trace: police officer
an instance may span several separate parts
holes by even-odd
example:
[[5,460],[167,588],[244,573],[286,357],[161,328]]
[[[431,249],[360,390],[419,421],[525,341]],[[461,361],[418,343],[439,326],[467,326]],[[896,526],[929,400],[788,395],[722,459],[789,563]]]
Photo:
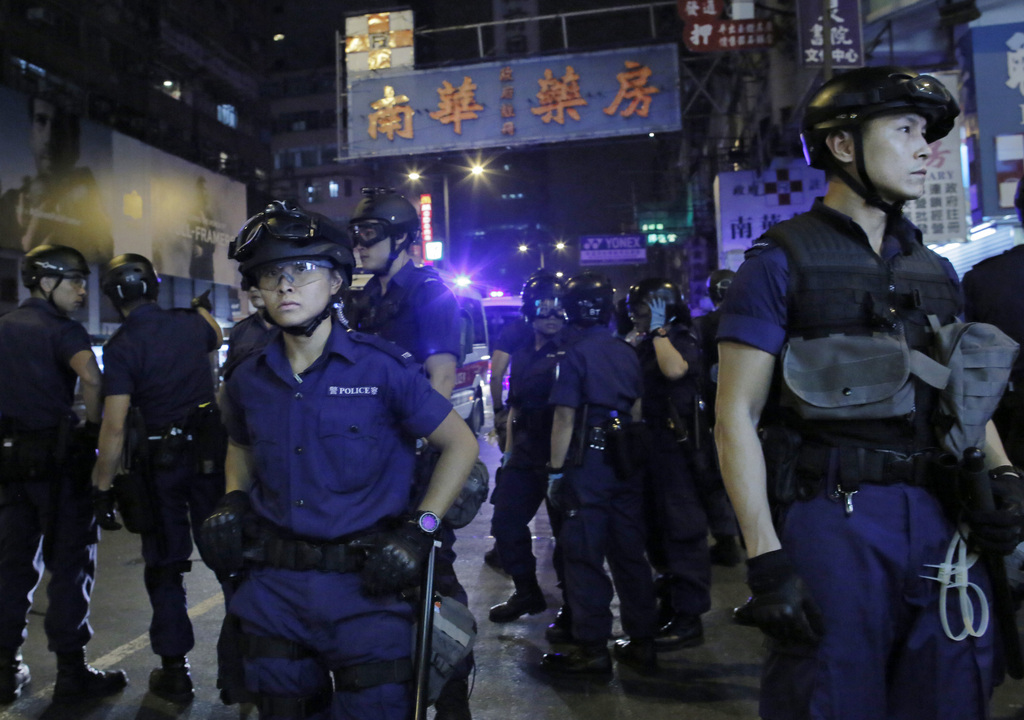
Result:
[[[48,588],[49,601],[44,624],[49,649],[57,655],[58,670],[53,699],[58,704],[111,695],[126,687],[127,677],[122,671],[100,672],[86,664],[84,648],[93,635],[88,619],[90,598],[95,579],[98,532],[93,514],[87,472],[94,458],[97,428],[100,418],[100,373],[86,330],[69,316],[85,304],[88,265],[79,251],[59,245],[40,245],[25,254],[20,275],[31,296],[0,320],[0,432],[4,442],[0,459],[0,705],[14,702],[31,676],[19,650],[27,635],[27,615],[44,568],[51,573]],[[85,403],[85,427],[81,427],[72,407],[77,380]]]
[[252,287],[243,279],[242,288],[247,294],[249,301],[254,309],[252,313],[235,324],[231,330],[225,362],[222,371],[222,376],[225,381],[239,364],[250,355],[258,353],[277,333],[276,327],[268,321],[263,300],[258,288]]
[[[708,460],[700,483],[701,497],[708,519],[708,527],[715,542],[710,549],[711,562],[715,564],[730,567],[738,565],[742,559],[738,538],[738,528],[735,516],[723,485],[715,454],[713,435],[709,433],[706,437]],[[727,269],[716,269],[709,275],[707,284],[709,296],[714,306],[712,311],[694,319],[694,327],[701,344],[701,398],[704,404],[704,414],[711,428],[714,424],[715,403],[718,369],[718,353],[717,336],[722,304],[735,275],[734,271]]]
[[[534,330],[533,342],[514,351],[511,357],[508,428],[501,470],[501,483],[497,485],[491,499],[494,506],[491,530],[502,567],[513,579],[515,590],[508,600],[491,608],[489,618],[494,622],[508,622],[527,614],[535,614],[547,609],[547,604],[536,577],[536,559],[532,551],[532,534],[528,525],[546,497],[547,483],[546,465],[549,458],[553,409],[547,404],[562,343],[562,332],[565,320],[562,304],[563,284],[553,275],[536,274],[523,285],[521,314]],[[551,511],[553,530],[557,527],[557,515]],[[556,570],[561,583],[561,570],[556,559]]]
[[645,477],[647,486],[648,526],[648,555],[655,569],[662,573],[657,582],[660,600],[659,631],[654,645],[660,650],[697,646],[703,642],[702,614],[710,609],[711,570],[707,544],[708,521],[700,496],[697,455],[701,449],[697,441],[701,428],[697,425],[701,367],[698,341],[692,331],[690,314],[677,285],[666,279],[654,277],[632,286],[627,294],[627,305],[639,338],[636,347],[643,374],[642,416],[651,433],[653,450]]
[[[225,404],[230,437],[227,462],[229,490],[202,531],[217,565],[234,572],[242,565],[242,531],[258,549],[228,610],[240,618],[246,638],[246,684],[259,698],[260,716],[278,718],[353,718],[406,720],[410,709],[410,643],[413,608],[398,594],[419,582],[423,564],[443,516],[464,482],[477,454],[477,441],[446,398],[434,391],[406,352],[374,336],[344,330],[335,312],[354,265],[349,237],[322,217],[276,201],[248,221],[239,234],[234,255],[244,275],[263,294],[269,319],[281,333],[257,355],[245,360],[226,382]],[[425,436],[442,451],[424,498],[413,513],[408,512],[416,438]]]
[[655,600],[651,569],[644,555],[644,540],[642,482],[635,471],[615,464],[610,444],[613,436],[632,420],[639,420],[643,378],[636,354],[628,344],[612,336],[608,325],[613,315],[613,289],[608,278],[587,271],[567,280],[565,302],[569,324],[578,330],[558,364],[556,379],[549,400],[554,407],[549,468],[549,499],[564,515],[557,541],[562,548],[566,595],[571,612],[572,634],[577,644],[569,652],[544,654],[541,667],[553,672],[577,674],[604,674],[612,671],[607,642],[611,634],[613,587],[603,568],[607,559],[620,601],[622,626],[629,638],[615,642],[615,658],[643,673],[656,673],[655,638]]
[[[903,202],[923,194],[931,143],[949,133],[960,108],[936,79],[897,67],[869,67],[842,74],[825,83],[811,99],[802,122],[808,163],[827,172],[827,193],[809,211],[770,230],[749,252],[726,297],[719,333],[720,360],[716,436],[723,475],[747,545],[751,619],[769,636],[769,654],[762,677],[760,715],[765,718],[985,718],[993,682],[992,631],[959,643],[947,638],[941,626],[940,588],[931,565],[941,564],[956,530],[934,492],[941,488],[930,469],[927,450],[938,445],[930,420],[936,392],[915,381],[914,412],[866,420],[844,418],[806,420],[774,398],[782,380],[775,370],[777,353],[843,333],[864,339],[902,333],[909,345],[927,351],[927,313],[949,323],[958,312],[957,281],[950,265],[922,245],[920,232],[900,213]],[[1010,553],[1020,528],[1020,479],[1010,467],[994,472],[995,512],[966,514],[974,543]],[[1009,465],[993,431],[984,452],[991,467]],[[986,573],[975,564],[969,580],[989,594]],[[775,499],[779,525],[773,525],[769,494]],[[767,434],[763,453],[758,441],[758,423]],[[767,457],[773,458],[771,475],[766,474]],[[836,396],[851,396],[839,385]]]
[[[218,324],[204,305],[209,302],[205,294],[194,301],[195,308],[166,310],[156,303],[161,284],[150,261],[139,254],[123,254],[110,260],[100,282],[104,293],[123,318],[123,324],[104,346],[104,411],[93,483],[99,489],[101,526],[113,528],[118,525],[113,512],[112,482],[122,467],[122,455],[127,442],[133,477],[137,478],[136,495],[116,494],[120,508],[125,517],[145,517],[147,524],[135,526],[141,530],[145,585],[153,610],[150,631],[151,649],[162,658],[161,667],[150,672],[149,690],[158,696],[176,703],[190,702],[194,693],[186,655],[194,645],[193,626],[188,618],[184,574],[191,569],[192,537],[224,492],[223,457],[226,440],[216,406],[209,354],[220,347],[223,338]],[[151,508],[138,502],[139,494],[153,504]]]
[[[461,355],[461,337],[458,305],[454,295],[432,268],[415,266],[410,251],[421,230],[418,212],[403,196],[388,188],[363,188],[363,195],[350,220],[349,228],[362,269],[374,274],[363,289],[354,318],[358,329],[390,340],[408,352],[423,366],[432,387],[449,400],[454,387],[458,360]],[[468,677],[473,661],[471,655],[447,684],[435,705],[438,720],[470,720]],[[437,584],[440,592],[467,604],[468,598],[455,573],[454,531],[445,523],[441,532],[442,547],[437,557]],[[418,501],[437,454],[428,447],[420,452],[417,469],[418,479],[413,502]]]
[[[1021,277],[1024,277],[1024,245],[1017,245],[999,255],[980,262],[964,275],[963,284],[965,302],[964,313],[965,320],[990,323],[997,326],[1019,344],[1024,344],[1024,309],[1018,289]],[[1024,353],[1018,355],[1011,374],[1010,383],[993,418],[1009,457],[1017,467],[1024,467]],[[1024,177],[1018,183],[1015,202],[1019,219],[1024,224]]]

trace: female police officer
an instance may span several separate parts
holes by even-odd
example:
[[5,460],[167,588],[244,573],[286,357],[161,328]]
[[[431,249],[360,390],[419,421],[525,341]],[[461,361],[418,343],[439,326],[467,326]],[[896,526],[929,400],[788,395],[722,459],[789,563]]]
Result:
[[[257,695],[263,717],[327,717],[372,719],[408,718],[412,608],[398,594],[419,581],[421,566],[442,517],[463,484],[478,453],[477,441],[446,399],[431,388],[418,365],[392,343],[346,330],[335,319],[335,303],[352,270],[353,258],[349,238],[320,217],[276,201],[244,225],[233,252],[242,272],[263,294],[269,319],[282,331],[263,351],[240,364],[226,384],[225,411],[230,438],[227,460],[228,493],[203,528],[214,562],[239,569],[241,525],[258,526],[262,549],[230,602],[229,611],[240,618],[246,638],[246,686]],[[426,436],[443,451],[427,492],[415,514],[406,514],[413,473],[415,437]]]

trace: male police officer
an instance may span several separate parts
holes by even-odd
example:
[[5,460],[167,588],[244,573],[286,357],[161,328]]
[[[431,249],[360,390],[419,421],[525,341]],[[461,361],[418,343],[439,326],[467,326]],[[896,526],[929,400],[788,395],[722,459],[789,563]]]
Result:
[[641,480],[626,467],[616,465],[610,438],[632,420],[639,420],[642,376],[637,355],[627,343],[612,336],[608,327],[613,311],[613,289],[607,277],[592,273],[582,273],[567,280],[564,300],[570,327],[579,330],[560,361],[549,401],[554,407],[549,470],[549,499],[564,516],[557,540],[562,549],[566,591],[576,646],[569,652],[544,654],[541,667],[554,672],[577,674],[605,674],[612,671],[607,645],[612,625],[610,605],[614,592],[603,566],[607,559],[620,600],[622,625],[630,639],[616,641],[615,658],[645,674],[658,671],[653,640],[656,631],[654,590],[651,569],[645,557]]
[[[827,82],[812,98],[803,120],[803,136],[809,163],[828,173],[828,192],[807,212],[768,231],[738,272],[725,303],[720,329],[720,363],[716,435],[724,478],[748,548],[749,616],[770,637],[770,654],[762,679],[760,714],[764,718],[984,718],[992,688],[992,631],[957,643],[943,633],[939,586],[929,565],[941,564],[956,530],[936,496],[940,486],[930,468],[929,449],[938,446],[931,420],[937,393],[916,380],[894,416],[852,419],[844,409],[822,419],[800,404],[793,388],[811,371],[783,378],[788,399],[784,408],[768,397],[778,378],[775,356],[786,345],[785,366],[795,372],[802,358],[820,363],[819,345],[841,342],[863,356],[888,339],[928,351],[927,314],[949,323],[959,310],[956,281],[950,265],[922,246],[920,232],[901,215],[902,203],[923,193],[930,143],[948,134],[960,109],[937,80],[902,68],[874,67],[851,71]],[[967,515],[974,542],[1000,552],[1011,552],[1020,527],[1020,480],[1011,467],[995,472],[993,489],[1003,509]],[[993,431],[984,451],[991,466],[1009,465]],[[833,389],[836,408],[859,391],[841,384]],[[987,592],[986,574],[975,564],[970,580]],[[778,527],[774,525],[768,494],[781,506]],[[837,376],[834,363],[816,377],[825,382]],[[761,421],[767,436],[762,455],[757,432]],[[765,459],[782,455],[767,477]]]
[[[549,458],[553,408],[547,405],[563,340],[562,335],[565,319],[562,303],[563,285],[553,274],[535,275],[523,285],[521,314],[533,329],[534,339],[529,345],[515,350],[512,355],[506,444],[502,461],[502,478],[492,495],[493,504],[492,531],[499,560],[503,568],[513,579],[515,590],[508,600],[491,608],[489,618],[494,622],[508,622],[527,614],[535,614],[547,609],[547,604],[536,577],[536,559],[532,551],[532,536],[529,525],[546,496],[547,484],[546,465]],[[558,527],[558,516],[551,512],[553,529]],[[561,579],[561,565],[556,558],[556,571]]]
[[[1024,306],[1019,289],[1020,280],[1024,275],[1024,245],[1018,245],[1000,254],[978,263],[962,278],[965,301],[964,312],[965,320],[992,323],[1020,344],[1024,344]],[[1024,466],[1024,353],[1020,353],[1011,372],[1010,384],[993,418],[1009,457],[1016,467]],[[1019,220],[1024,224],[1024,177],[1018,183],[1015,201]]]
[[276,335],[277,329],[267,318],[264,302],[258,288],[250,286],[247,280],[243,280],[242,289],[247,293],[249,301],[254,309],[252,313],[235,324],[231,330],[225,362],[221,372],[225,382],[236,367],[251,354],[257,354]]
[[[449,400],[455,384],[457,363],[461,352],[459,311],[454,295],[432,268],[417,267],[412,260],[411,247],[419,235],[420,221],[417,211],[404,197],[387,188],[363,188],[364,196],[351,217],[349,227],[362,268],[373,275],[364,288],[356,315],[358,330],[377,334],[409,352],[416,361],[422,364],[432,387]],[[436,705],[438,720],[468,720],[471,716],[468,704],[468,678],[473,662],[471,654],[447,684]],[[446,524],[441,529],[442,547],[437,557],[437,583],[439,591],[465,603],[469,600],[455,573],[454,531]],[[419,455],[417,501],[437,454],[428,448]]]
[[[100,672],[85,664],[84,647],[93,634],[87,618],[95,575],[98,532],[93,514],[87,472],[95,458],[96,431],[100,417],[100,372],[85,329],[69,316],[85,304],[88,267],[82,254],[69,247],[42,244],[27,253],[22,264],[22,281],[32,294],[17,309],[0,318],[0,428],[4,444],[0,458],[0,703],[13,703],[30,678],[29,669],[18,652],[27,635],[27,615],[44,567],[51,573],[48,589],[49,604],[44,623],[49,649],[57,654],[58,668],[53,701],[70,702],[117,693],[128,684],[124,672]],[[72,409],[76,381],[80,381],[85,410],[86,427],[77,429],[78,419]]]
[[[157,696],[180,704],[192,700],[193,687],[186,655],[194,645],[194,634],[187,610],[184,573],[191,569],[192,537],[224,492],[223,460],[226,441],[216,406],[209,354],[221,346],[222,334],[200,295],[193,309],[165,310],[156,304],[160,283],[150,260],[136,253],[113,257],[103,273],[101,289],[125,321],[104,347],[104,411],[93,483],[99,489],[101,526],[115,528],[111,487],[116,474],[122,469],[122,453],[127,442],[136,489],[154,505],[141,529],[145,584],[153,610],[150,632],[151,649],[162,658],[162,667],[152,670],[148,688]],[[131,513],[126,494],[118,497],[122,513]]]
[[[263,351],[241,363],[226,384],[225,405],[230,437],[227,461],[229,491],[202,530],[215,562],[225,570],[239,571],[242,564],[242,535],[260,537],[254,557],[228,609],[240,618],[246,638],[246,686],[258,696],[262,717],[407,719],[410,708],[410,648],[412,607],[398,594],[421,581],[423,563],[445,513],[467,477],[477,453],[477,441],[446,398],[435,392],[406,352],[374,336],[346,331],[335,318],[342,290],[351,277],[353,258],[349,238],[322,217],[276,201],[246,223],[232,252],[244,275],[264,296],[268,317],[282,331]],[[442,451],[425,495],[414,513],[408,513],[416,437],[425,436]]]
[[702,614],[710,609],[711,564],[707,544],[708,520],[700,498],[698,467],[697,427],[701,364],[699,345],[692,331],[690,312],[677,285],[665,278],[645,279],[629,289],[626,302],[638,334],[636,349],[643,373],[642,417],[651,431],[653,450],[646,474],[648,515],[648,557],[660,573],[658,593],[660,597],[659,630],[655,643],[658,650],[697,646],[703,642]]

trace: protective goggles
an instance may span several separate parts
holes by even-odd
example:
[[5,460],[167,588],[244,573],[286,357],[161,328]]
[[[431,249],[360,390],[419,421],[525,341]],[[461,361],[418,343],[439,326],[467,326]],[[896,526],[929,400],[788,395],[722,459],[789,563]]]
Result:
[[318,238],[319,222],[318,218],[299,213],[295,213],[281,210],[270,214],[263,214],[254,219],[242,230],[229,248],[229,257],[241,263],[251,258],[261,242],[266,239],[287,241],[300,247],[312,243]]
[[920,75],[913,77],[899,75],[900,80],[893,84],[863,92],[842,94],[837,97],[835,103],[838,108],[855,107],[869,108],[902,100],[908,100],[910,105],[922,105],[940,107],[947,106],[952,102],[952,98],[945,86],[932,76]]
[[544,300],[535,302],[532,312],[528,312],[528,316],[532,319],[536,320],[554,318],[565,320],[566,316],[565,311],[558,299],[552,300]]
[[332,268],[330,263],[307,259],[268,264],[254,270],[257,286],[262,290],[276,290],[283,279],[285,283],[293,287],[301,287],[323,279],[326,275],[320,270]]
[[350,225],[349,230],[352,238],[353,246],[360,247],[371,248],[390,236],[390,228],[389,224],[379,221],[361,221]]

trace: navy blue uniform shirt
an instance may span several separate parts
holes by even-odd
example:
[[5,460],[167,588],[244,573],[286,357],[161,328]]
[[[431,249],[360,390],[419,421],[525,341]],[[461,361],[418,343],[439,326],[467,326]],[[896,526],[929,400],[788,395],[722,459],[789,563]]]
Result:
[[503,326],[497,339],[494,343],[494,351],[501,350],[511,355],[521,348],[526,347],[531,347],[534,341],[534,331],[530,323],[520,317],[507,323]]
[[230,437],[237,443],[249,447],[255,460],[251,498],[258,515],[305,538],[329,540],[371,529],[386,518],[397,517],[408,510],[415,455],[415,438],[431,434],[451,412],[451,403],[431,388],[419,365],[412,362],[388,342],[360,333],[349,333],[335,323],[322,356],[298,377],[291,370],[280,335],[259,354],[244,361],[227,381],[225,416]]
[[274,326],[267,327],[261,316],[261,311],[256,311],[234,325],[229,336],[227,353],[221,376],[226,380],[237,366],[246,358],[259,352],[268,344],[279,330]]
[[0,417],[14,421],[20,430],[40,430],[56,428],[64,418],[73,416],[72,406],[77,375],[69,364],[72,357],[82,350],[91,350],[90,338],[80,323],[66,316],[44,299],[28,298],[16,309],[0,318]]
[[461,337],[458,304],[454,295],[433,270],[416,267],[410,260],[388,283],[387,293],[382,295],[380,280],[376,275],[368,281],[364,289],[371,306],[384,313],[380,324],[374,329],[375,333],[408,351],[421,365],[430,356],[443,353],[451,354],[457,359],[461,357]]
[[[1024,246],[1017,246],[996,256],[980,262],[965,274],[963,281],[965,300],[964,314],[967,321],[989,323],[996,326],[1020,344],[1024,345],[1024,299],[1019,288],[1024,275]],[[1011,377],[1016,386],[1024,381],[1024,352],[1016,358]]]
[[214,388],[209,353],[217,349],[215,331],[197,311],[180,309],[166,310],[152,302],[134,309],[104,347],[103,396],[130,395],[132,405],[139,408],[148,429],[162,428],[174,423],[184,421],[194,408],[214,400]]
[[[761,251],[755,243],[753,251],[739,268],[721,308],[722,314],[718,332],[718,340],[737,341],[777,356],[787,339],[788,308],[787,303],[788,265],[784,250],[772,244]],[[901,242],[920,242],[920,231],[905,218],[890,223],[881,246],[881,257],[888,261],[901,252]],[[820,214],[839,233],[863,243],[868,242],[862,228],[847,216],[828,207],[818,198],[809,212]],[[952,265],[943,257],[943,264],[952,283],[958,286],[959,282]]]
[[688,364],[688,370],[682,378],[672,381],[662,373],[658,363],[653,336],[646,337],[636,348],[643,374],[643,386],[642,407],[644,420],[662,423],[672,418],[670,403],[674,403],[679,417],[691,417],[695,410],[693,404],[700,388],[701,356],[697,338],[686,325],[676,324],[668,327],[668,338],[674,348]]
[[556,378],[549,400],[551,404],[581,409],[585,405],[589,405],[587,426],[601,425],[614,412],[627,419],[633,404],[642,394],[642,378],[640,365],[634,348],[612,335],[608,327],[598,325],[576,330],[558,365]]

